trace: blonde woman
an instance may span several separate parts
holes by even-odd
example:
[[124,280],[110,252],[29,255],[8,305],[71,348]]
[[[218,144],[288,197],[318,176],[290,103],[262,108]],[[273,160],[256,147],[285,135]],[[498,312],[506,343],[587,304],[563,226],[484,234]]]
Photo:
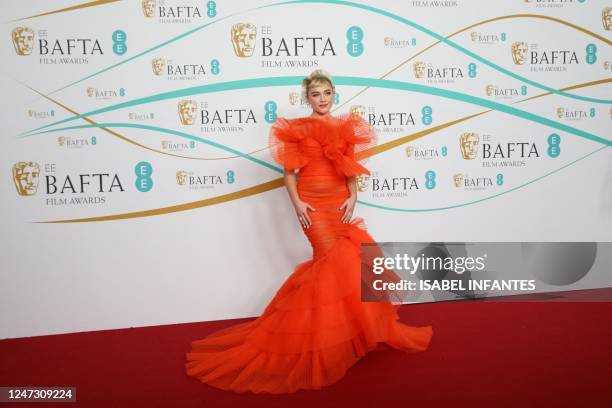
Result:
[[[335,94],[335,87],[330,76],[322,70],[316,70],[302,81],[303,96],[312,107],[312,113],[306,117],[291,119],[279,117],[270,130],[269,143],[273,159],[284,167],[284,180],[298,220],[313,249],[313,258],[299,264],[278,291],[261,316],[252,321],[232,326],[192,342],[192,351],[187,354],[186,373],[218,388],[239,392],[268,393],[272,394],[291,393],[301,389],[317,389],[340,380],[351,366],[380,343],[408,352],[418,352],[428,348],[433,333],[432,326],[412,327],[398,322],[397,303],[388,301],[389,296],[378,302],[362,302],[361,243],[376,243],[368,233],[361,218],[352,219],[356,201],[356,176],[371,173],[363,165],[365,160],[360,153],[373,148],[377,142],[374,130],[357,114],[332,116],[330,112]],[[386,269],[377,279],[397,282],[399,277]]]

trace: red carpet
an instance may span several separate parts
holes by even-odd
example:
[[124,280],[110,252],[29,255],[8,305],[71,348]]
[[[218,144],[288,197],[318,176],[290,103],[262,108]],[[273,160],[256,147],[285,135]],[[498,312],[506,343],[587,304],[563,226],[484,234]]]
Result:
[[409,355],[393,350],[376,350],[358,362],[340,382],[318,391],[301,391],[295,394],[275,396],[231,393],[215,389],[184,374],[184,358],[190,342],[220,328],[247,319],[11,339],[0,341],[0,386],[77,386],[77,403],[0,404],[4,406],[163,407],[306,407],[341,406],[356,402],[366,406],[383,405],[388,402],[401,407],[447,406],[452,407],[476,406],[541,407],[612,406],[610,378],[612,363],[612,302],[570,303],[548,303],[441,302],[428,304],[404,306],[399,310],[403,321],[413,325],[434,325],[434,335],[430,348],[425,352]]

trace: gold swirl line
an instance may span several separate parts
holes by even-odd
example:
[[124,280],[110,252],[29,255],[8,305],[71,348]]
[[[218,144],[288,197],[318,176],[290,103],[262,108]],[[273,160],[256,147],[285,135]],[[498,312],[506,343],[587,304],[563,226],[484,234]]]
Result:
[[15,22],[34,18],[44,16],[62,13],[62,12],[73,11],[79,9],[92,7],[111,3],[120,1],[122,0],[96,0],[60,9],[42,13],[8,21],[11,22]]
[[[465,27],[445,37],[447,39],[475,27],[491,22],[505,19],[525,17],[533,18],[537,18],[549,20],[562,24],[577,30],[602,41],[609,45],[612,45],[612,41],[598,34],[579,26],[561,19],[549,16],[534,14],[516,14],[512,15],[501,16],[481,21]],[[439,40],[433,42],[433,43],[399,64],[383,75],[378,79],[383,79],[426,51],[442,42]],[[349,99],[333,110],[335,110],[345,105],[371,87],[367,86]],[[570,90],[575,88],[566,88]]]
[[[160,208],[112,215],[73,219],[49,221],[40,221],[35,223],[67,223],[82,222],[105,221],[134,218],[172,213],[194,209],[230,201],[269,191],[279,187],[284,186],[284,179],[281,177],[276,179],[234,192],[206,199]],[[388,142],[370,149],[364,150],[355,156],[358,160],[372,156],[383,152],[405,143],[421,138],[427,135],[470,119],[492,111],[492,108],[484,111],[411,134]],[[605,79],[569,86],[559,90],[575,89],[585,87],[597,85],[612,81],[612,79]],[[519,103],[548,95],[552,92],[547,92],[518,101],[513,103]]]
[[[97,127],[100,129],[122,140],[145,149],[151,151],[165,155],[185,159],[210,161],[221,160],[242,157],[237,155],[215,158],[197,157],[185,156],[159,150],[150,147],[137,142],[113,130],[106,127]],[[15,80],[44,98],[58,105],[76,116],[81,114],[62,103],[32,88],[28,85],[18,80]],[[244,154],[251,155],[267,149],[265,146],[264,148],[258,149]],[[96,124],[98,123],[87,117],[83,117],[82,119],[91,124]]]

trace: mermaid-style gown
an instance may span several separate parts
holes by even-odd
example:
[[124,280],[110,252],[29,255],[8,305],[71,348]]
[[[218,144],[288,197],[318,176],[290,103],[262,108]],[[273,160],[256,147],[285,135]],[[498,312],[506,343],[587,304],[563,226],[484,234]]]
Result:
[[[340,380],[348,369],[380,342],[406,352],[418,352],[428,348],[433,331],[431,326],[411,327],[398,321],[397,304],[389,302],[361,302],[361,243],[375,243],[366,230],[363,219],[357,218],[349,223],[342,223],[340,207],[349,194],[345,176],[371,173],[362,165],[368,150],[376,146],[376,132],[357,114],[344,114],[330,120],[308,117],[292,119],[278,118],[270,129],[269,144],[273,159],[287,169],[299,169],[297,188],[300,198],[316,209],[308,212],[313,225],[303,229],[313,248],[313,258],[297,265],[260,316],[255,320],[225,328],[199,340],[191,341],[192,351],[187,353],[186,373],[212,386],[231,391],[278,394],[294,392],[301,389],[317,389]],[[397,275],[389,273],[386,280],[397,280]]]

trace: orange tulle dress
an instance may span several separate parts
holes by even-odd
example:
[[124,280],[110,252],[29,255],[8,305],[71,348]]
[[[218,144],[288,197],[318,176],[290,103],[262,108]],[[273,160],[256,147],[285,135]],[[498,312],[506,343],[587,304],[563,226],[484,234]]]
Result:
[[[412,327],[398,321],[399,302],[362,302],[361,243],[375,243],[367,231],[362,218],[356,218],[348,223],[342,223],[339,207],[350,196],[345,177],[371,173],[364,166],[368,151],[377,145],[376,132],[357,114],[343,114],[331,119],[308,117],[290,119],[279,117],[270,129],[269,144],[272,158],[286,169],[299,169],[297,188],[300,198],[314,207],[309,213],[312,225],[303,229],[313,248],[313,258],[298,264],[259,317],[254,320],[223,329],[191,343],[192,350],[187,353],[186,373],[214,387],[231,391],[277,394],[294,392],[301,389],[317,389],[340,380],[351,366],[381,343],[409,353],[427,350],[433,333],[432,326]],[[385,279],[398,281],[398,276],[391,272]]]

